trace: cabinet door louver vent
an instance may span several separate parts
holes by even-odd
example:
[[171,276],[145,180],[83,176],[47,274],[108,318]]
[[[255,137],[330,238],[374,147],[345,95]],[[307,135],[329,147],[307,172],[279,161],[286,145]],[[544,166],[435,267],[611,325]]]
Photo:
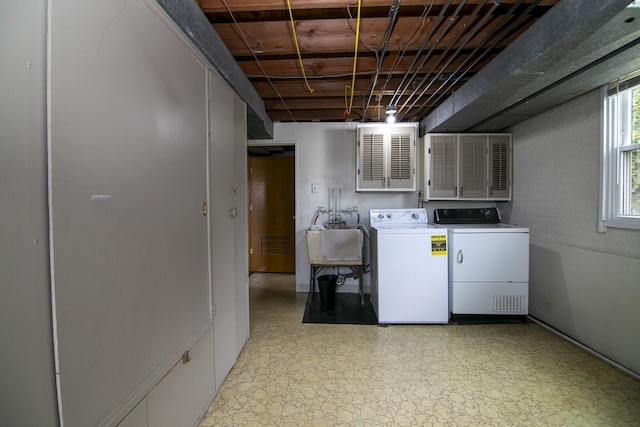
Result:
[[457,181],[456,183],[456,170],[457,164],[455,138],[445,137],[439,138],[433,138],[431,145],[432,165],[431,178],[431,192],[439,196],[450,197],[454,197],[456,194]]
[[494,190],[506,190],[508,185],[507,162],[508,148],[506,144],[493,144],[492,149],[492,165],[491,165],[493,173],[491,185]]
[[384,134],[364,134],[362,137],[362,175],[361,179],[364,181],[382,181],[384,177]]
[[406,134],[393,134],[391,137],[391,152],[390,175],[391,179],[403,179],[407,180],[411,179],[412,169],[412,161],[411,151],[412,143],[411,136]]
[[510,160],[511,156],[510,149],[510,140],[508,136],[500,135],[492,135],[489,139],[489,191],[489,196],[493,198],[510,198],[510,178],[511,174],[510,169]]
[[462,172],[461,197],[471,197],[475,198],[480,197],[486,197],[486,187],[487,183],[486,174],[486,166],[487,140],[486,136],[461,136],[462,162]]

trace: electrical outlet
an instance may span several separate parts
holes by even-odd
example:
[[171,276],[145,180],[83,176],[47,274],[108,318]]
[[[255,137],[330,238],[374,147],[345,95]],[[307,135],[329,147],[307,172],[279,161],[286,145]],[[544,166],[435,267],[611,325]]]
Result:
[[312,183],[311,186],[311,192],[313,193],[317,193],[318,191],[317,183]]

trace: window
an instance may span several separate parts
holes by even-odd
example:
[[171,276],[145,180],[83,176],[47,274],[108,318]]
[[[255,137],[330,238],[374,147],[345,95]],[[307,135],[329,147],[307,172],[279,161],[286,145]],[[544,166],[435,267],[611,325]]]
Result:
[[608,89],[604,105],[603,165],[602,218],[603,226],[631,228],[640,228],[640,76],[624,81],[619,81]]

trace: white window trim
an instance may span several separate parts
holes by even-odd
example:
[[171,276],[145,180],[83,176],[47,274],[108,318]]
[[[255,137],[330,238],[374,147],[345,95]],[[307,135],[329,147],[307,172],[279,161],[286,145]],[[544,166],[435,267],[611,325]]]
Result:
[[598,231],[605,232],[608,227],[619,228],[640,229],[640,217],[620,214],[620,209],[622,194],[622,188],[619,181],[619,173],[621,152],[635,149],[634,145],[619,145],[618,141],[621,136],[617,126],[612,126],[609,119],[612,107],[617,109],[619,105],[609,102],[608,86],[604,86],[601,91],[601,121],[603,130],[601,134],[601,172],[600,195],[600,214]]

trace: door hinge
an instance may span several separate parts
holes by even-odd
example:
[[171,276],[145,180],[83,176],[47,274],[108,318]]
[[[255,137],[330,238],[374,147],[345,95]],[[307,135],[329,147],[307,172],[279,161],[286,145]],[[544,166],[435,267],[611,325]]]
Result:
[[181,358],[183,364],[187,364],[191,359],[190,355],[188,350],[184,352]]
[[211,310],[212,316],[215,316],[216,314],[216,306],[217,305],[213,304]]
[[203,216],[207,216],[207,203],[206,201],[202,203],[202,210]]
[[254,249],[250,248],[250,255],[253,255],[253,250]]

